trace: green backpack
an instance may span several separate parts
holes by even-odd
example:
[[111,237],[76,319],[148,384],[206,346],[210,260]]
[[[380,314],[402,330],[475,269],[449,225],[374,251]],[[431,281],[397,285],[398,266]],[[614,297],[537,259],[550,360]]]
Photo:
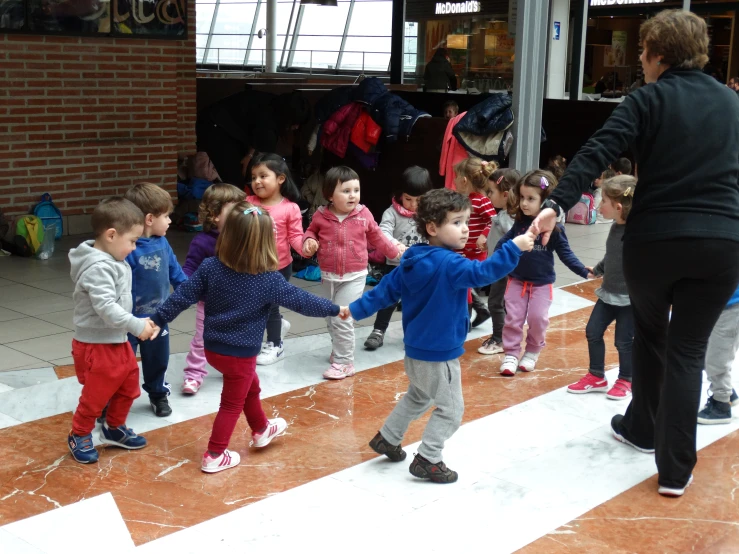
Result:
[[41,219],[33,215],[28,215],[18,218],[16,225],[16,235],[20,235],[24,238],[30,249],[32,254],[35,254],[39,249],[43,243],[44,237],[44,229]]

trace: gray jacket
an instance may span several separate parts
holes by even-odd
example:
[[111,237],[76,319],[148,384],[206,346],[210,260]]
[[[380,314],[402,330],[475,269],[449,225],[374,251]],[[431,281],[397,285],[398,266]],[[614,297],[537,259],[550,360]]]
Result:
[[73,322],[75,326],[75,339],[81,342],[103,344],[118,344],[127,341],[127,332],[137,336],[142,333],[146,325],[145,320],[135,317],[132,313],[132,271],[127,262],[114,259],[111,255],[93,247],[94,241],[89,240],[70,250],[71,277],[75,285]]
[[488,257],[492,255],[499,240],[510,230],[513,225],[514,221],[508,214],[506,210],[499,210],[493,219],[490,231],[488,237]]
[[606,254],[603,260],[593,268],[593,274],[597,276],[603,276],[602,286],[595,291],[596,295],[606,303],[616,306],[629,306],[630,302],[623,269],[623,239],[626,225],[613,223],[606,241]]
[[[389,239],[395,243],[400,243],[408,248],[413,245],[419,243],[425,243],[428,241],[418,232],[416,223],[413,218],[402,215],[391,205],[383,214],[380,225],[380,229]],[[392,260],[386,257],[386,264],[395,266],[399,266],[399,259]]]

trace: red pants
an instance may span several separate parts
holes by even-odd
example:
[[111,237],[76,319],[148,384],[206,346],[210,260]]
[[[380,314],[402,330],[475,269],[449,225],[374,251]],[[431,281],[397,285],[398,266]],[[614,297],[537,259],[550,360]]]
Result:
[[268,421],[261,406],[259,381],[256,371],[256,357],[242,358],[219,354],[206,349],[205,354],[207,362],[223,375],[223,388],[219,410],[214,422],[212,432],[208,446],[208,451],[220,455],[227,447],[242,410],[250,427],[254,432],[261,431],[267,427]]
[[136,358],[128,341],[117,344],[101,344],[83,343],[73,339],[72,344],[72,353],[77,377],[83,388],[77,409],[73,417],[72,432],[79,437],[90,434],[95,426],[96,418],[100,416],[104,408],[108,406],[106,419],[110,428],[124,425],[134,399],[140,396],[139,377],[139,369]]

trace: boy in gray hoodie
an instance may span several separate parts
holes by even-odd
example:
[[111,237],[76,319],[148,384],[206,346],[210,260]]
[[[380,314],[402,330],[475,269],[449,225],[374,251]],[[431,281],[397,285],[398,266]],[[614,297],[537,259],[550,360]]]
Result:
[[75,284],[73,296],[75,306],[73,320],[75,327],[72,350],[77,377],[83,388],[68,439],[68,446],[75,460],[81,463],[97,462],[98,454],[93,445],[91,433],[96,421],[107,405],[106,418],[103,422],[99,439],[103,443],[130,449],[146,447],[146,439],[135,434],[125,423],[133,400],[140,395],[137,360],[127,339],[128,332],[143,340],[154,338],[160,329],[149,320],[136,318],[132,313],[132,271],[124,258],[136,248],[136,241],[143,231],[144,215],[132,202],[119,197],[112,197],[100,203],[92,213],[92,223],[95,239],[83,242],[76,248],[70,250],[71,277]]

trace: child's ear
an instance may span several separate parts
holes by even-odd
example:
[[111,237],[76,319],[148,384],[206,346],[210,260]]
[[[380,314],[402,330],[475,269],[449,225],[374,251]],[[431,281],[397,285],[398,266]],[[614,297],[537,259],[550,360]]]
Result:
[[154,221],[155,217],[152,213],[148,213],[145,217],[145,226],[152,226]]
[[111,242],[115,239],[117,232],[115,228],[110,228],[105,231],[103,235],[104,239]]
[[438,232],[436,225],[434,222],[430,222],[426,224],[426,230],[428,234],[428,235],[433,237],[437,236]]
[[503,191],[502,194],[504,199],[507,199],[509,195],[509,191]]
[[277,178],[277,184],[281,186],[286,180],[286,176],[284,175],[278,175]]

